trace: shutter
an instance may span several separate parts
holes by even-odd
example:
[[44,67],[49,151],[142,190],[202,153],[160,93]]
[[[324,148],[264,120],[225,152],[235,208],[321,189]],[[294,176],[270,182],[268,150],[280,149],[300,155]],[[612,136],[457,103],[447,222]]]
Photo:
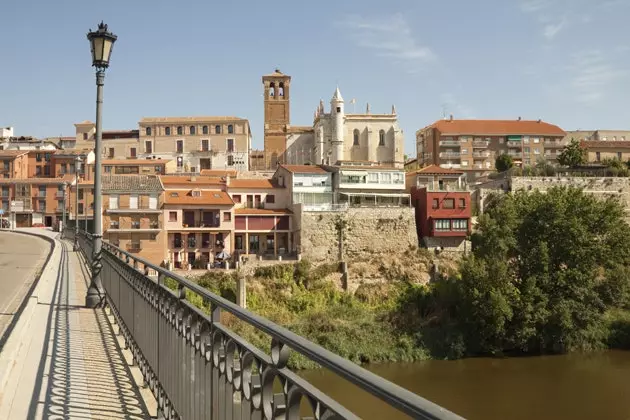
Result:
[[149,199],[149,208],[152,209],[157,209],[158,200],[157,196],[150,196]]
[[130,199],[129,206],[130,209],[137,209],[138,207],[138,195],[130,195]]

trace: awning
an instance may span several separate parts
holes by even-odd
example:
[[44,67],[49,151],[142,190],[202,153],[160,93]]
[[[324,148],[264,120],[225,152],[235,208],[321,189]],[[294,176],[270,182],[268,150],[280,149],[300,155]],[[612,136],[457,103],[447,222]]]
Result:
[[392,193],[349,193],[341,192],[338,194],[349,196],[369,196],[390,197],[410,197],[410,194],[402,193],[398,194]]
[[367,176],[367,173],[363,171],[356,171],[346,170],[342,170],[341,173],[342,175],[347,176]]

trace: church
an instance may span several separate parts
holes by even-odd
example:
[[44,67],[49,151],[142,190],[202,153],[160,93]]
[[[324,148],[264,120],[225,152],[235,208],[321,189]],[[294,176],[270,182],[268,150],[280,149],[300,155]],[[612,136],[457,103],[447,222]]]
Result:
[[379,165],[404,168],[404,141],[403,134],[399,126],[395,107],[393,105],[389,114],[372,114],[369,103],[364,114],[346,113],[344,100],[338,87],[332,96],[328,113],[322,100],[315,111],[312,126],[291,126],[290,121],[291,76],[284,74],[277,69],[273,73],[262,77],[264,92],[264,159],[266,168],[273,170],[279,164],[315,164],[338,165],[346,161],[372,162]]

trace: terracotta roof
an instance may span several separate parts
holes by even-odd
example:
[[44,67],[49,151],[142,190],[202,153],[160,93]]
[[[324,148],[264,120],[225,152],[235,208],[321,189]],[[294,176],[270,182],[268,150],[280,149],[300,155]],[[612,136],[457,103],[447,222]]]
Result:
[[429,126],[438,129],[442,135],[446,135],[450,134],[457,135],[542,135],[565,136],[565,132],[560,127],[543,121],[520,120],[440,120]]
[[630,141],[581,141],[582,146],[588,149],[604,148],[617,149],[621,149],[630,148]]
[[226,176],[236,177],[238,173],[236,170],[228,170],[206,169],[202,169],[200,173],[203,177],[204,176],[225,177]]
[[37,177],[19,179],[15,178],[0,178],[0,184],[10,184],[14,183],[25,184],[57,184],[70,183],[74,181],[74,175],[69,176],[65,176],[60,178],[35,178]]
[[193,186],[194,185],[220,185],[225,184],[225,180],[219,177],[201,176],[195,176],[193,177],[189,176],[167,175],[161,175],[160,178],[163,184],[166,185],[184,184]]
[[0,150],[0,157],[15,157],[23,155],[28,153],[28,151],[18,150]]
[[448,174],[455,175],[461,175],[465,173],[462,171],[458,171],[453,169],[445,168],[435,165],[432,165],[425,167],[413,172],[408,172],[407,176],[419,174],[444,175]]
[[204,205],[233,205],[234,203],[230,196],[226,192],[218,190],[214,191],[203,190],[198,192],[201,194],[198,196],[193,196],[192,190],[169,190],[165,192],[164,201],[165,204],[190,204],[197,205],[195,204]]
[[215,122],[243,121],[249,121],[243,118],[232,116],[187,116],[185,117],[145,117],[140,120],[140,123],[180,123],[201,122],[205,122],[209,124]]
[[286,75],[279,70],[280,69],[275,69],[273,73],[269,74],[263,76],[263,78],[272,77],[276,77],[289,78],[290,80],[290,76]]
[[313,165],[279,165],[283,168],[290,172],[295,173],[316,173],[325,174],[329,172],[319,166]]
[[290,214],[294,214],[290,210],[286,209],[266,209],[244,208],[238,208],[233,211],[237,215],[275,215],[279,214],[283,215]]
[[77,125],[94,125],[94,123],[93,122],[88,120],[84,120],[84,121],[77,123],[73,124],[76,126]]
[[102,189],[103,193],[128,192],[160,192],[164,190],[159,178],[153,175],[136,175],[104,175],[102,179]]
[[230,184],[227,188],[252,189],[268,189],[279,188],[272,180],[268,179],[234,179],[230,180]]
[[126,165],[124,164],[133,165],[155,165],[166,164],[172,160],[159,159],[161,160],[155,159],[107,159],[102,161],[102,165]]

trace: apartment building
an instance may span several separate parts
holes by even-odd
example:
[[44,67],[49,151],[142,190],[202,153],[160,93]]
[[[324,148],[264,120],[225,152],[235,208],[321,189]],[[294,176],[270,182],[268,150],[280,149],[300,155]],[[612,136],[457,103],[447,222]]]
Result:
[[31,150],[44,150],[53,151],[58,149],[57,145],[53,142],[49,141],[46,139],[40,139],[30,136],[18,136],[20,137],[9,136],[4,138],[0,136],[0,150],[18,150],[22,151]]
[[611,159],[626,162],[630,160],[630,141],[617,141],[607,140],[605,141],[582,141],[581,144],[586,150],[588,162],[599,162]]
[[406,175],[406,189],[411,195],[416,215],[416,226],[419,240],[426,248],[442,248],[457,249],[461,248],[471,230],[471,194],[467,187],[465,172],[440,167],[436,165],[431,165]]
[[279,165],[273,177],[279,185],[287,188],[291,206],[302,204],[302,211],[323,211],[333,209],[334,198],[332,176],[332,172],[325,170],[323,167],[311,165]]
[[495,169],[495,158],[502,154],[511,155],[517,165],[532,165],[545,157],[545,150],[555,151],[563,147],[562,142],[566,133],[557,126],[540,120],[534,121],[518,120],[454,120],[451,115],[450,119],[440,120],[416,132],[417,156],[419,166],[437,165],[441,167],[461,170],[465,172],[471,181]]
[[113,244],[150,261],[158,263],[164,261],[166,254],[166,235],[163,229],[163,212],[162,208],[164,188],[158,177],[151,175],[105,175],[102,179],[103,207],[103,239]]
[[28,177],[28,152],[17,150],[0,150],[0,178],[9,179],[22,179]]

